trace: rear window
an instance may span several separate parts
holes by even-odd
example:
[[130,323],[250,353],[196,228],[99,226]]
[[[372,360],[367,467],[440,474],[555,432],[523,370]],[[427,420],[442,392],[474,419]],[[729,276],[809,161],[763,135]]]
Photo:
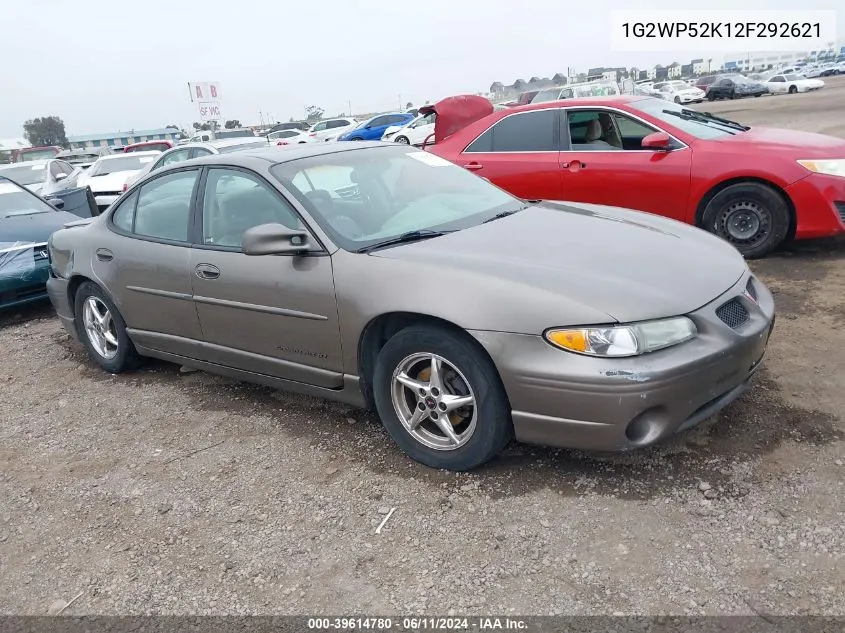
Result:
[[[0,180],[0,219],[21,215],[28,215],[36,213],[44,213],[54,211],[54,208],[44,202],[39,198],[11,182]],[[4,244],[0,241],[0,250]]]
[[153,162],[156,157],[155,155],[133,155],[131,153],[115,158],[102,159],[93,165],[88,172],[91,176],[101,176],[123,171],[138,171],[143,169]]
[[33,165],[23,165],[16,167],[5,168],[0,171],[0,175],[9,179],[19,184],[24,186],[38,183],[43,181],[45,176],[46,162]]

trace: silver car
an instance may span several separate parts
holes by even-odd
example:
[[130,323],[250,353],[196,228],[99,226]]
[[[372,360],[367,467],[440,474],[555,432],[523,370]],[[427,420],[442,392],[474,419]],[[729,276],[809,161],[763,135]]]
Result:
[[745,390],[763,358],[774,321],[774,298],[734,247],[705,231],[659,216],[587,204],[527,203],[438,156],[396,142],[324,143],[207,156],[159,169],[131,188],[111,209],[88,224],[58,231],[51,236],[49,295],[67,331],[80,338],[94,362],[110,373],[136,368],[142,357],[156,357],[245,380],[374,408],[394,440],[413,458],[435,468],[470,469],[494,457],[512,437],[527,442],[595,450],[627,450],[647,446],[696,425],[729,404]]
[[76,187],[79,177],[82,172],[81,166],[74,166],[62,160],[52,159],[41,159],[0,166],[0,175],[6,177],[31,191],[44,197],[63,190]]

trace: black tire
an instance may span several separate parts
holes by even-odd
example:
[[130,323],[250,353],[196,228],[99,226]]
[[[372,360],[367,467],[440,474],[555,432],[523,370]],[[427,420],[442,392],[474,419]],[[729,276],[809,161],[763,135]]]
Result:
[[353,141],[361,141],[364,139],[361,137],[354,137],[349,140]]
[[396,144],[397,143],[409,145],[410,143],[408,138],[404,136],[400,136],[395,139]]
[[[393,336],[380,351],[376,363],[373,382],[373,393],[377,411],[389,434],[405,453],[415,460],[433,468],[463,471],[472,469],[488,461],[501,452],[513,435],[510,407],[502,384],[495,366],[468,336],[463,336],[441,327],[426,325],[415,325],[402,330]],[[393,375],[407,357],[418,353],[436,354],[458,369],[464,377],[475,398],[476,428],[460,448],[445,450],[432,448],[415,439],[400,420],[393,403],[392,393]]]
[[736,98],[736,94],[734,90],[731,90],[731,91],[728,98],[731,100],[733,100]]
[[[728,186],[720,191],[708,202],[702,217],[702,227],[734,245],[745,258],[752,259],[762,257],[770,253],[784,241],[789,230],[791,216],[788,204],[782,195],[769,186],[754,182],[741,182]],[[746,238],[737,234],[737,228],[754,227],[756,222],[757,230]],[[747,222],[741,221],[745,217],[752,218]],[[731,227],[733,221],[740,222]]]
[[[118,373],[137,368],[141,363],[141,358],[127,334],[125,322],[114,304],[105,292],[95,283],[86,281],[79,286],[74,299],[74,309],[77,329],[79,338],[92,360],[104,370],[110,373]],[[117,350],[113,357],[108,358],[97,351],[85,326],[84,313],[84,307],[86,300],[93,297],[104,305],[110,313],[113,326],[112,334],[117,338]]]
[[789,94],[793,94],[797,93],[797,87],[793,85],[789,87],[788,92]]
[[676,96],[674,99],[674,103],[679,104],[681,103],[680,97]]
[[715,96],[711,93],[712,94],[707,94],[707,100],[712,102],[713,101],[715,100]]

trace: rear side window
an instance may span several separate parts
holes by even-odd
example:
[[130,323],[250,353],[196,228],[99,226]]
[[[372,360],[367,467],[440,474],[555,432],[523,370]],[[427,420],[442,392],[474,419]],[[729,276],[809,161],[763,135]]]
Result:
[[187,242],[190,211],[198,170],[190,170],[166,174],[142,185],[139,191],[133,227],[133,231],[136,235],[171,241]]
[[112,214],[111,220],[114,225],[125,232],[132,232],[135,209],[138,197],[137,190],[121,202]]
[[557,143],[555,139],[555,122],[557,114],[555,109],[545,109],[536,111],[507,116],[475,140],[464,152],[468,153],[489,152],[534,152],[557,151]]

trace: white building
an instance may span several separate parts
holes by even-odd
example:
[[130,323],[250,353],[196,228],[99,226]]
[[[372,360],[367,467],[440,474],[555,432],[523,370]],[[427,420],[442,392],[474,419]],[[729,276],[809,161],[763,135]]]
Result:
[[691,59],[692,73],[695,75],[700,75],[708,70],[707,65],[704,59]]
[[657,72],[656,67],[651,67],[646,70],[648,80],[652,80],[656,79]]
[[682,69],[680,64],[676,63],[672,63],[668,68],[668,77],[671,79],[679,79],[682,74]]

